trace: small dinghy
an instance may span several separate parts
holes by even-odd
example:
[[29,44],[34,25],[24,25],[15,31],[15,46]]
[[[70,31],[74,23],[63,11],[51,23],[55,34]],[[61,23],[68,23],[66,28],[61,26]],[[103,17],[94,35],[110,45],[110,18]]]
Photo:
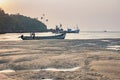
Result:
[[26,36],[22,35],[19,37],[23,40],[35,40],[48,39],[64,39],[66,35],[66,33],[62,33],[57,35],[49,36],[35,36],[35,33],[33,33],[29,36]]

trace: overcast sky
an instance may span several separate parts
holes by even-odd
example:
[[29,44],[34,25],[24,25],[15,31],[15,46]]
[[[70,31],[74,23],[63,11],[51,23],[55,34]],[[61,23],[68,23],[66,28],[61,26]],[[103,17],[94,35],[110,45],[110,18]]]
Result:
[[86,31],[90,30],[95,31],[95,30],[99,31],[108,30],[113,30],[120,31],[120,0],[0,0],[0,5],[6,12],[14,14],[18,13],[35,18],[38,18],[40,21],[40,16],[41,18],[42,14],[45,14],[46,20],[48,17],[49,21],[46,23],[48,26],[48,28],[54,28],[55,26],[56,25],[62,23],[64,28],[70,27],[73,28],[76,26],[76,23],[82,31]]

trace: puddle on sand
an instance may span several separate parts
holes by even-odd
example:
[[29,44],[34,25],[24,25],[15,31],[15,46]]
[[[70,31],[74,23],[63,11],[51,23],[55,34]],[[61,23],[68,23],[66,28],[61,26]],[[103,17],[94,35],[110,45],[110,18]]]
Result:
[[52,68],[42,69],[30,70],[28,71],[43,71],[41,70],[46,71],[75,71],[81,67],[75,67],[73,68],[64,69],[60,69]]
[[14,70],[9,69],[7,70],[1,70],[0,73],[11,73],[16,71]]
[[93,43],[86,43],[88,45],[90,45],[93,46],[97,44]]
[[[19,71],[59,71],[57,72],[61,71],[65,71],[63,72],[68,71],[75,71],[79,69],[81,67],[73,67],[75,68],[62,69],[51,68],[43,69],[38,69],[26,70],[16,70]],[[14,70],[9,69],[5,70],[1,70],[0,73],[11,73],[16,71]]]
[[11,49],[0,49],[0,53],[11,52],[22,50],[18,48],[13,48]]
[[102,40],[100,41],[106,42],[110,42],[110,40]]
[[120,50],[120,45],[114,45],[112,46],[107,46],[106,50],[107,49],[116,50]]
[[62,69],[50,68],[44,70],[48,71],[75,71],[81,67],[76,67],[74,68],[64,69]]
[[41,79],[44,80],[54,80],[52,79]]

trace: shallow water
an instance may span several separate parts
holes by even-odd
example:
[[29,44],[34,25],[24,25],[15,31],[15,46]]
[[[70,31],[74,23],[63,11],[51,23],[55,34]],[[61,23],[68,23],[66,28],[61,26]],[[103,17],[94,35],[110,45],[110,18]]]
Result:
[[[59,72],[64,71],[64,72],[68,71],[72,72],[70,71],[75,71],[79,69],[81,67],[75,67],[73,68],[68,68],[66,69],[62,68],[64,69],[51,68],[41,69],[37,69],[25,70],[17,70],[20,71],[55,71]],[[16,72],[16,71],[11,69],[7,69],[5,70],[1,70],[0,73],[9,73]]]
[[41,79],[44,80],[54,80],[52,79]]
[[27,70],[30,71],[58,71],[56,72],[65,71],[63,72],[70,71],[75,71],[79,69],[81,67],[75,67],[73,68],[69,68],[65,69],[63,68],[59,69],[55,68],[49,68],[43,69],[39,69]]
[[8,73],[15,72],[15,70],[8,69],[6,70],[1,70],[0,73]]
[[106,42],[110,42],[110,40],[102,40],[100,41]]
[[107,46],[107,49],[114,50],[120,50],[120,45],[113,45],[111,46]]
[[66,39],[97,39],[110,38],[120,38],[120,32],[104,32],[100,31],[102,32],[98,31],[99,32],[95,31],[97,32],[93,31],[89,31],[87,32],[81,32],[78,34],[67,34]]
[[79,69],[81,67],[74,67],[74,68],[62,69],[51,68],[43,69],[41,70],[50,71],[75,71]]
[[[109,38],[120,38],[120,32],[80,32],[79,34],[75,33],[67,33],[66,37],[64,38],[67,39],[96,39]],[[7,41],[18,40],[22,40],[18,37],[23,34],[24,35],[31,35],[28,33],[8,33],[4,34],[0,34],[0,41]],[[36,33],[37,36],[47,36],[56,35],[54,34],[53,34],[50,32],[46,33]]]

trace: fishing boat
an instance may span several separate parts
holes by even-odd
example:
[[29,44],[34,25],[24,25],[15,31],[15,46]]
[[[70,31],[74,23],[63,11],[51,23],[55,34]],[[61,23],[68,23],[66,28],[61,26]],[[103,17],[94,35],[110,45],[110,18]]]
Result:
[[66,32],[69,33],[79,33],[80,31],[80,30],[77,26],[75,30],[73,30],[69,28],[68,28]]
[[104,30],[104,32],[107,32],[107,30]]
[[49,36],[35,36],[35,33],[33,33],[29,36],[26,36],[22,35],[19,37],[23,40],[35,40],[48,39],[64,39],[66,35],[66,33],[62,33],[57,35]]
[[63,32],[68,33],[79,33],[80,31],[80,30],[77,26],[75,30],[73,30],[70,28],[66,29],[68,30],[63,30],[61,26],[60,27],[56,26],[56,28],[51,30],[52,33],[57,33],[55,34],[61,33],[65,33]]
[[63,33],[67,32],[62,29],[62,24],[60,24],[60,27],[56,25],[56,28],[51,30],[51,32],[56,34]]
[[70,33],[79,33],[81,31],[78,29],[74,30],[70,29],[69,29],[65,32]]

